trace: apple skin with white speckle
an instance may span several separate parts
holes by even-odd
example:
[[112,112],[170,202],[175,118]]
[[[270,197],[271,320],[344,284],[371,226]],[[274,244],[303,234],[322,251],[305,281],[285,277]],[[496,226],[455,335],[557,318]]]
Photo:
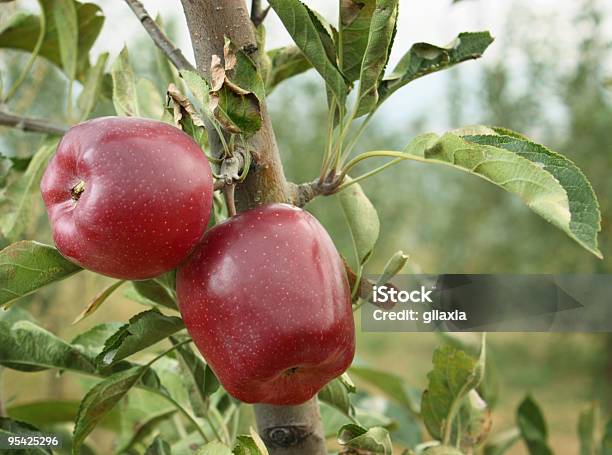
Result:
[[155,277],[177,267],[189,254],[201,239],[207,227],[212,203],[213,182],[210,166],[204,153],[194,140],[174,126],[153,120],[135,118],[105,117],[85,122],[70,129],[62,139],[42,178],[41,190],[51,224],[55,243],[59,251],[67,258],[85,268],[104,275],[122,279],[138,280]]
[[286,204],[270,204],[241,213],[209,230],[192,256],[177,271],[177,290],[179,307],[186,326],[195,343],[227,391],[242,402],[281,405],[295,405],[308,401],[327,383],[344,372],[352,362],[355,349],[355,335],[349,287],[343,263],[331,239],[321,224],[306,211]]

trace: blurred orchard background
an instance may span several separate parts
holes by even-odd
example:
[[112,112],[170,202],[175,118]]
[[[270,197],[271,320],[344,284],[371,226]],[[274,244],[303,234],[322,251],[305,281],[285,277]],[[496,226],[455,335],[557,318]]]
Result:
[[[440,132],[466,124],[501,125],[524,133],[574,160],[590,179],[602,205],[603,229],[599,240],[606,259],[599,261],[527,209],[509,194],[467,174],[416,163],[402,163],[362,184],[365,191],[378,209],[383,229],[369,271],[379,273],[388,257],[399,248],[411,256],[407,271],[433,273],[612,273],[612,232],[609,225],[612,203],[612,3],[608,0],[466,0],[453,5],[451,0],[413,0],[400,3],[399,27],[391,67],[413,42],[424,41],[444,45],[460,32],[489,29],[497,39],[482,59],[414,82],[385,104],[362,138],[362,149],[401,149],[416,134],[427,131]],[[559,454],[577,454],[578,443],[575,430],[579,411],[591,400],[602,400],[604,411],[612,409],[612,335],[602,334],[530,334],[490,334],[490,346],[495,355],[499,392],[494,414],[493,433],[513,425],[516,406],[527,391],[538,400],[548,421],[552,448]],[[318,172],[325,139],[326,105],[323,84],[312,70],[280,85],[268,99],[286,173],[293,182],[311,180]],[[125,320],[143,308],[116,292],[97,313],[76,327],[69,324],[105,285],[104,278],[83,273],[14,305],[28,308],[45,328],[66,339],[87,327],[106,321]],[[358,333],[358,358],[399,374],[419,388],[425,387],[434,347],[443,341],[434,334]],[[156,83],[161,104],[166,90],[157,70],[153,45],[125,3],[115,0],[93,0],[105,11],[106,24],[92,54],[109,51],[112,61],[126,42],[137,74]],[[61,71],[38,58],[23,87],[7,108],[14,113],[65,121],[65,87]],[[25,375],[2,370],[2,401],[9,405],[46,397],[79,399],[87,383],[78,378],[44,372]],[[193,59],[179,0],[144,0],[151,15],[160,13],[173,40]],[[337,202],[318,199],[307,207],[325,224],[343,254],[351,255],[350,235]],[[41,141],[37,135],[0,128],[0,153],[28,157]],[[27,54],[0,50],[0,79],[7,88],[26,62]],[[26,237],[52,242],[41,199]],[[291,41],[273,12],[266,21],[269,48],[287,44]],[[16,8],[36,7],[35,2],[20,1],[0,4],[0,29]],[[336,2],[328,0],[305,1],[332,21],[336,21]],[[93,434],[103,446],[109,443],[103,429]],[[99,106],[95,115],[112,114],[112,106]],[[517,445],[511,453],[522,453],[524,449]]]

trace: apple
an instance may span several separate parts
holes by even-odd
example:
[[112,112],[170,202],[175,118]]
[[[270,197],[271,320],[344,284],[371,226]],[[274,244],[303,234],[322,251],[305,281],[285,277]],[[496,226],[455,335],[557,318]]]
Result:
[[174,126],[153,120],[134,118],[106,117],[85,122],[70,129],[62,139],[42,178],[41,188],[57,248],[68,259],[89,270],[120,279],[140,280],[157,276],[177,267],[190,253],[203,236],[209,220],[212,201],[213,184],[210,166],[204,153],[195,141]]
[[278,405],[296,405],[309,400],[327,383],[344,372],[352,362],[355,348],[355,337],[350,292],[343,263],[328,234],[319,222],[307,212],[287,204],[271,204],[243,212],[209,230],[191,257],[177,271],[177,291],[179,307],[187,329],[198,348],[227,391],[236,398],[247,403],[264,403]]

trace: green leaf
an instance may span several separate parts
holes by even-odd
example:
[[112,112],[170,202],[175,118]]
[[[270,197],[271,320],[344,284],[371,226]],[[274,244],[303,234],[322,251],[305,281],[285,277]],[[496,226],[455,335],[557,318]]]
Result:
[[161,119],[164,112],[164,102],[157,88],[153,82],[144,78],[139,78],[136,84],[136,88],[138,108],[139,113],[143,117],[157,120]]
[[368,45],[370,25],[376,5],[376,0],[340,0],[340,26],[342,38],[342,70],[349,81],[354,81],[358,79],[361,71],[362,62]]
[[[354,417],[350,417],[345,414],[334,407],[322,401],[319,402],[321,416],[326,438],[333,438],[337,436],[338,428],[349,423],[354,423],[354,420],[358,421],[363,427],[380,426],[390,430],[398,427],[397,422],[384,414],[379,408],[379,404],[386,405],[381,402],[379,397],[370,397],[372,402],[365,404],[362,408],[355,406],[355,410]],[[373,401],[377,409],[371,409]]]
[[352,449],[358,453],[364,452],[370,454],[377,454],[392,455],[392,443],[388,431],[381,427],[374,427],[367,429],[355,424],[347,424],[340,428],[338,435],[338,442],[348,449]]
[[395,32],[399,0],[376,0],[376,6],[373,13],[369,29],[369,36],[359,75],[360,83],[356,108],[357,118],[375,109],[379,98],[378,88],[384,72]]
[[230,133],[251,136],[260,129],[262,124],[261,105],[265,96],[265,87],[255,64],[242,49],[238,49],[227,39],[224,48],[224,56],[225,66],[221,66],[221,58],[217,55],[213,56],[211,68],[211,89],[209,93],[209,108],[217,121],[223,129]]
[[104,348],[98,356],[96,360],[99,365],[104,366],[108,366],[131,355],[157,343],[180,330],[184,329],[182,319],[177,317],[164,315],[156,309],[152,309],[147,311],[140,313],[131,318],[128,323],[123,326],[112,335],[105,343]]
[[11,306],[0,312],[0,320],[10,325],[22,320],[26,320],[34,323],[38,323],[37,322],[30,312],[26,310],[22,307],[16,306]]
[[79,28],[75,4],[73,0],[54,0],[52,3],[53,7],[52,12],[58,35],[60,57],[64,71],[71,82],[76,78],[78,54]]
[[537,403],[528,395],[520,405],[517,410],[517,425],[520,431],[521,436],[527,447],[530,455],[552,455],[552,452],[548,445],[547,441],[548,433],[546,423],[543,415]]
[[389,97],[393,92],[414,80],[428,74],[445,69],[467,60],[479,58],[493,41],[489,32],[468,32],[460,34],[455,40],[445,47],[440,47],[426,43],[416,43],[411,48],[401,59],[390,75],[383,80],[380,87],[380,97],[379,104]]
[[294,45],[291,45],[279,48],[268,51],[267,55],[270,60],[270,69],[266,78],[266,93],[269,94],[279,84],[285,80],[302,73],[312,68],[312,66],[298,47]]
[[[257,65],[242,49],[238,49],[228,40],[225,45],[226,75],[231,82],[246,91],[253,93],[258,98],[259,102],[263,102],[265,98],[265,88],[264,83],[258,71]],[[230,62],[228,65],[228,58]]]
[[460,448],[466,453],[473,453],[486,439],[492,427],[492,422],[490,409],[480,396],[476,390],[470,390],[467,395],[462,404],[459,412],[458,419],[460,423]]
[[265,445],[258,434],[257,434],[252,427],[250,430],[250,435],[240,435],[236,437],[237,441],[235,446],[233,450],[233,455],[270,455]]
[[344,373],[341,377],[335,379],[328,383],[318,394],[319,400],[323,401],[348,416],[354,415],[353,414],[349,393],[355,393],[355,387],[348,374]]
[[171,449],[168,443],[162,440],[160,436],[156,436],[153,442],[149,446],[145,452],[145,455],[172,455]]
[[167,113],[171,115],[173,124],[190,136],[199,144],[204,148],[207,142],[207,138],[206,134],[205,125],[203,120],[198,113],[187,96],[180,92],[174,84],[170,84],[167,90],[167,100],[166,107]]
[[[180,87],[180,78],[178,72],[171,64],[166,54],[156,46],[155,51],[156,62],[158,71],[163,84],[163,88],[167,88],[170,83],[174,83],[178,87]],[[155,20],[159,28],[163,31],[165,30],[163,18],[158,14]]]
[[127,46],[124,46],[118,57],[113,64],[111,72],[113,83],[113,102],[117,115],[122,116],[140,116],[138,104],[138,98],[135,77],[130,62]]
[[[44,13],[38,16],[39,22],[39,33],[38,31],[36,42],[31,52],[25,65],[21,68],[18,76],[14,78],[12,84],[4,98],[4,103],[7,103],[14,95],[30,73],[38,56],[43,43],[46,27],[46,18]],[[40,0],[38,2],[42,12],[45,4]],[[0,80],[0,92],[2,92],[2,84]]]
[[339,199],[349,227],[353,241],[357,258],[360,265],[365,264],[371,256],[379,234],[380,228],[380,224],[376,210],[363,191],[360,185],[355,183],[339,193]]
[[167,308],[177,310],[178,308],[174,297],[169,293],[167,289],[160,284],[156,279],[150,279],[152,280],[132,281],[131,284],[133,288],[139,295],[152,302]]
[[82,401],[76,418],[73,436],[73,454],[79,454],[79,448],[89,434],[95,427],[113,408],[125,395],[128,391],[138,383],[148,369],[146,366],[138,366],[113,374],[96,384],[85,396]]
[[348,89],[345,78],[338,67],[337,58],[335,54],[333,40],[315,13],[298,0],[273,0],[269,2],[283,23],[285,27],[310,64],[316,69],[326,82],[327,86],[338,102],[339,106],[344,106]]
[[359,365],[352,365],[349,370],[350,374],[375,387],[383,392],[390,398],[414,414],[420,414],[420,397],[416,388],[408,386],[402,378],[389,372],[370,367]]
[[14,165],[13,160],[9,157],[7,157],[0,153],[0,188],[5,188],[7,181],[7,177],[9,176]]
[[196,455],[232,455],[232,451],[229,447],[222,443],[217,441],[213,441],[206,444],[201,448],[197,451]]
[[519,441],[521,437],[520,432],[517,428],[512,428],[495,435],[489,439],[484,447],[484,455],[504,455],[515,443]]
[[104,72],[109,55],[107,52],[106,52],[99,55],[96,64],[88,69],[83,88],[83,90],[79,96],[77,101],[77,105],[80,111],[80,116],[81,120],[87,119],[95,106],[100,94],[104,76]]
[[565,158],[537,144],[507,136],[486,135],[461,137],[451,133],[447,133],[440,138],[433,134],[426,134],[418,137],[404,149],[408,159],[446,164],[473,173],[495,184],[516,195],[529,207],[539,215],[565,232],[587,250],[599,257],[596,234],[600,229],[598,205],[590,185],[576,166]]
[[599,455],[599,442],[597,438],[599,423],[599,406],[595,403],[593,403],[585,409],[579,414],[578,427],[577,429],[580,442],[580,455]]
[[[22,437],[27,434],[38,435],[42,435],[41,431],[37,428],[27,423],[0,416],[0,437],[3,441],[7,441],[7,438],[11,436],[20,436]],[[50,455],[52,454],[51,450],[38,447],[30,447],[16,452],[25,455],[37,455],[41,454]],[[11,452],[9,449],[7,452]]]
[[49,369],[66,369],[80,371],[86,373],[94,373],[96,369],[92,360],[76,347],[69,344],[42,328],[29,321],[23,320],[10,325],[5,322],[0,321],[0,363],[9,368],[28,372]]
[[82,270],[80,267],[63,258],[59,252],[53,247],[33,241],[21,241],[11,245],[0,251],[0,306],[9,304],[18,299],[28,295],[45,286],[68,277]]
[[[219,382],[211,368],[198,356],[194,352],[190,345],[180,345],[176,351],[182,370],[186,373],[183,377],[186,383],[191,403],[195,413],[199,416],[204,416],[208,408],[208,398],[219,389]],[[177,338],[171,336],[170,340],[174,346],[180,342]]]
[[221,90],[211,93],[210,100],[210,106],[215,118],[224,130],[234,134],[244,134],[248,136],[252,135],[261,128],[262,122],[260,107],[256,97],[251,93],[242,93],[238,92],[224,84]]
[[449,442],[456,428],[456,418],[461,408],[463,399],[480,384],[484,374],[484,343],[483,345],[481,359],[477,360],[468,355],[464,352],[450,346],[446,346],[436,349],[433,356],[433,369],[428,375],[428,385],[423,394],[421,408],[421,414],[426,427],[432,437],[441,441],[445,444]]
[[[100,7],[92,3],[86,3],[72,2],[76,8],[78,31],[78,42],[77,75],[81,81],[84,77],[89,64],[88,55],[103,26],[104,20]],[[40,32],[40,18],[36,15],[17,12],[0,32],[0,48],[5,48],[21,50],[31,52],[35,49],[38,36]],[[41,0],[43,7],[47,26],[39,55],[59,67],[63,67],[60,51],[60,38],[53,12],[53,0]]]
[[70,344],[79,349],[89,358],[95,358],[103,349],[105,341],[124,325],[119,322],[112,322],[110,323],[104,323],[96,325],[85,331],[79,334],[72,340]]
[[569,223],[566,217],[562,219],[557,217],[548,220],[568,234],[573,239],[586,249],[602,259],[602,255],[597,246],[597,235],[601,228],[601,218],[598,201],[589,182],[582,172],[573,162],[561,155],[550,150],[542,145],[521,138],[515,133],[510,136],[481,135],[463,137],[470,142],[501,148],[514,153],[528,160],[548,173],[561,185],[566,194],[564,203],[569,207]]
[[382,273],[377,281],[378,285],[386,284],[402,270],[410,257],[400,250],[395,253],[392,256],[388,261],[385,266]]
[[79,322],[92,314],[98,310],[99,308],[115,290],[126,281],[121,280],[115,282],[107,287],[95,297],[91,303],[76,317],[72,324],[75,324]]
[[[18,172],[24,172],[31,161],[32,157],[18,157],[12,156],[8,157],[1,154],[0,152],[0,156],[4,162],[6,160],[10,161],[10,167],[14,170]],[[9,169],[5,168],[9,165],[7,164],[3,163],[3,172],[8,172]],[[7,177],[4,174],[3,177]]]
[[208,84],[204,78],[198,74],[192,71],[186,70],[181,70],[181,76],[187,86],[192,93],[199,105],[198,107],[201,109],[206,105],[208,98],[208,93],[210,89]]
[[30,222],[32,209],[32,201],[35,195],[39,197],[38,190],[41,179],[46,167],[47,163],[55,151],[57,144],[56,140],[51,142],[46,142],[32,158],[24,174],[19,178],[14,180],[5,191],[2,203],[3,212],[0,222],[3,235],[10,240],[17,240],[25,230]]

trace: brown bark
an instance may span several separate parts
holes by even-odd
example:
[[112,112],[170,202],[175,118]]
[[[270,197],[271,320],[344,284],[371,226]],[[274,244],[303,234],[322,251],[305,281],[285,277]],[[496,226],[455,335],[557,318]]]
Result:
[[[244,0],[182,0],[184,10],[193,46],[198,69],[210,80],[210,68],[212,56],[217,54],[222,60],[223,56],[224,36],[229,37],[234,44],[256,60],[258,51],[253,26]],[[286,407],[262,405],[254,406],[258,429],[272,455],[287,455],[291,454],[312,455],[326,454],[324,435],[320,418],[317,400],[315,398],[302,405]],[[264,104],[262,110],[262,128],[247,143],[253,158],[251,168],[245,181],[236,186],[236,207],[240,211],[266,203],[292,201],[296,196],[298,187],[287,182],[284,175],[276,141],[269,116]],[[222,152],[221,145],[215,131],[208,129],[212,155],[219,156]]]
[[309,454],[326,454],[324,435],[317,399],[315,398],[300,406],[289,406],[255,405],[255,412],[259,433],[269,449],[271,454],[278,455]]
[[[210,80],[210,69],[212,56],[217,55],[223,59],[224,36],[229,37],[235,45],[257,60],[257,48],[254,30],[244,0],[182,0],[183,5],[191,37],[198,69]],[[247,142],[254,160],[246,181],[236,188],[236,202],[238,211],[273,202],[290,202],[293,197],[292,186],[285,179],[270,119],[264,103],[262,107],[262,128]],[[219,140],[211,140],[212,155],[219,156],[222,150]],[[213,131],[208,132],[214,138],[217,134]]]

